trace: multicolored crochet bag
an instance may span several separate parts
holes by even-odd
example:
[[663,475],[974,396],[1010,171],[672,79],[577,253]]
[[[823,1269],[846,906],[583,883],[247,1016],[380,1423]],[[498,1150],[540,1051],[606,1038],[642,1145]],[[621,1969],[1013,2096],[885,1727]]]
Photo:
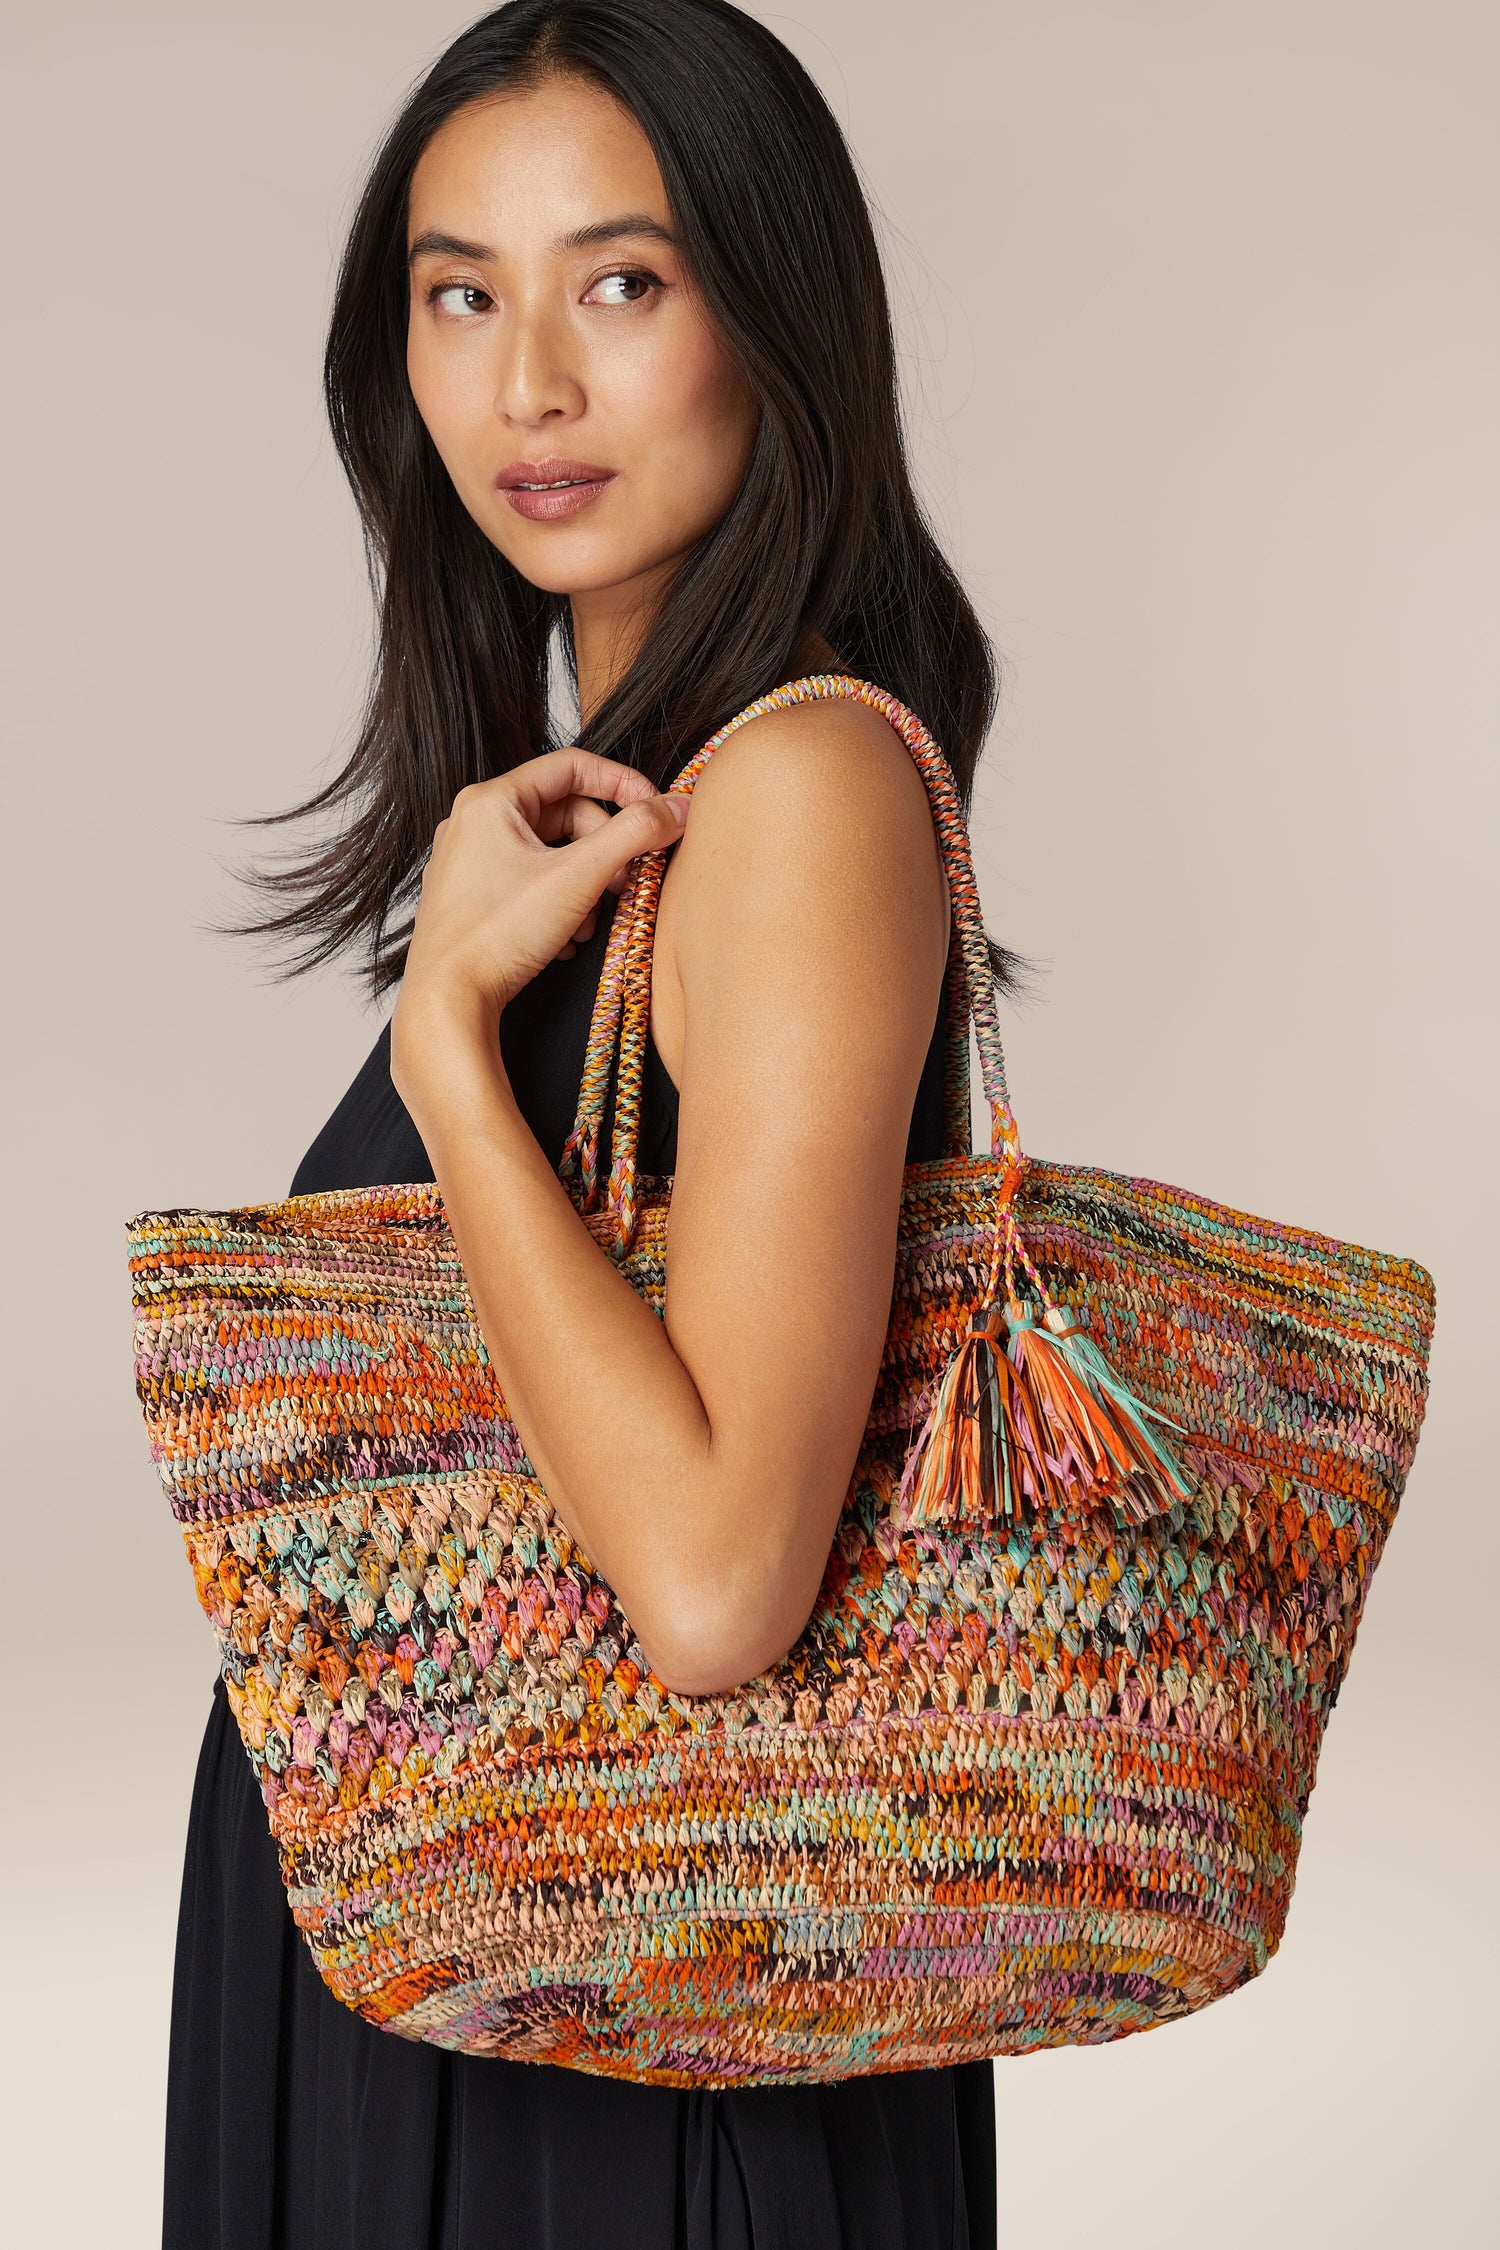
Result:
[[[871,1415],[813,1617],[785,1660],[733,1694],[685,1698],[655,1679],[613,1595],[549,1509],[489,1365],[437,1190],[425,1184],[323,1193],[240,1210],[147,1212],[131,1223],[138,1394],[276,1839],[292,1910],[330,1990],[373,2024],[447,2048],[680,2087],[818,2081],[1114,2038],[1193,2011],[1260,1972],[1281,1938],[1318,1748],[1418,1439],[1434,1294],[1419,1266],[1255,1219],[1154,1182],[1021,1158],[1006,1089],[991,975],[961,805],[946,761],[916,718],[878,688],[842,676],[799,680],[750,707],[688,761],[673,786],[687,790],[733,727],[767,707],[854,695],[891,720],[925,778],[951,885],[946,1154],[906,1169],[890,1327]],[[597,994],[577,1119],[559,1168],[588,1229],[660,1313],[672,1182],[635,1169],[655,911],[666,855],[651,854],[618,906]],[[989,1155],[971,1153],[967,1022],[972,1010],[992,1126]],[[611,1175],[597,1178],[600,1124],[618,1051]]]

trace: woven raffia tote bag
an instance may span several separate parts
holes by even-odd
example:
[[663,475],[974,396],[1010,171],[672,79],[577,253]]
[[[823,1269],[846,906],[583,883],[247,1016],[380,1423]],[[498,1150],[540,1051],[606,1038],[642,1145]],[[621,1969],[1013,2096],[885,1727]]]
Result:
[[[1260,1972],[1281,1938],[1320,1740],[1412,1458],[1423,1410],[1434,1290],[1419,1266],[1250,1217],[1154,1182],[1021,1158],[1005,1088],[994,993],[962,811],[946,761],[914,716],[869,683],[821,676],[778,689],[696,752],[673,786],[687,789],[734,726],[770,706],[854,695],[894,725],[925,778],[951,887],[945,1156],[906,1168],[890,1326],[871,1414],[812,1619],[784,1661],[732,1694],[685,1698],[655,1679],[612,1593],[552,1513],[490,1369],[438,1192],[429,1184],[319,1193],[247,1209],[150,1211],[130,1223],[138,1393],[277,1844],[292,1911],[329,1989],[372,2024],[446,2048],[679,2087],[817,2081],[1118,2037],[1193,2011]],[[615,911],[563,1175],[588,1230],[657,1312],[663,1308],[671,1181],[635,1170],[655,912],[666,855],[646,855]],[[968,1021],[972,1012],[991,1120],[990,1153],[971,1152]],[[598,1178],[599,1134],[613,1080],[612,1172]]]

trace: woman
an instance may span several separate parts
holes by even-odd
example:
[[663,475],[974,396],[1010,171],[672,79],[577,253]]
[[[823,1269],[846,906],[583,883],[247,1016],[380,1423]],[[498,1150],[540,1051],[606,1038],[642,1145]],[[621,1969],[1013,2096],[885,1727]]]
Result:
[[[343,260],[326,363],[330,416],[384,584],[379,673],[358,745],[341,777],[297,812],[348,808],[336,840],[273,876],[264,929],[292,941],[299,967],[361,944],[376,993],[400,983],[392,1022],[299,1169],[291,1192],[436,1178],[507,1400],[555,1511],[615,1589],[660,1680],[687,1695],[724,1690],[781,1659],[811,1614],[874,1386],[889,1304],[903,1164],[940,1151],[947,897],[928,801],[906,748],[876,711],[851,700],[772,709],[723,745],[687,803],[658,789],[702,740],[781,681],[833,669],[878,682],[924,716],[968,796],[995,689],[987,642],[915,505],[900,440],[887,301],[869,220],[841,134],[807,76],[765,29],[720,0],[514,0],[458,39],[411,98],[373,166]],[[984,2250],[994,2239],[994,2115],[988,2063],[811,2085],[686,2092],[531,2063],[454,2056],[372,2029],[326,1992],[288,1916],[262,1807],[220,1690],[199,1764],[185,1877],[171,2036],[165,2241],[181,2250],[554,2250],[595,2245]],[[669,848],[653,961],[643,1168],[673,1175],[670,1319],[660,1321],[588,1235],[557,1176],[613,906],[638,854]],[[545,749],[554,627],[578,694],[578,745]]]

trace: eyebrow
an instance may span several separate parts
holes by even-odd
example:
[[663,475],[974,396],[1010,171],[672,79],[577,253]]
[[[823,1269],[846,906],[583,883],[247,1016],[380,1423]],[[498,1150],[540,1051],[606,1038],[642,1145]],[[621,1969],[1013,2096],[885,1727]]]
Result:
[[[564,252],[604,245],[625,238],[648,238],[675,247],[675,238],[667,227],[647,213],[628,213],[584,226],[559,238],[554,249]],[[408,264],[429,255],[461,257],[477,262],[493,260],[497,254],[491,247],[430,228],[415,238],[408,253]]]

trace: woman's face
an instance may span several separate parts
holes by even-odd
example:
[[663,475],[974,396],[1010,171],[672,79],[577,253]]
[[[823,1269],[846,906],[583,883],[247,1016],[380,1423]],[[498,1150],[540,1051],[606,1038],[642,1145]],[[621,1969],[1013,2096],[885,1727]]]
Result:
[[638,124],[609,94],[578,78],[556,78],[534,88],[479,100],[452,114],[426,147],[413,176],[408,233],[411,281],[407,366],[415,403],[466,508],[490,540],[531,583],[573,596],[645,582],[684,555],[730,505],[748,462],[759,415],[754,395],[708,325],[683,269],[656,160]]

